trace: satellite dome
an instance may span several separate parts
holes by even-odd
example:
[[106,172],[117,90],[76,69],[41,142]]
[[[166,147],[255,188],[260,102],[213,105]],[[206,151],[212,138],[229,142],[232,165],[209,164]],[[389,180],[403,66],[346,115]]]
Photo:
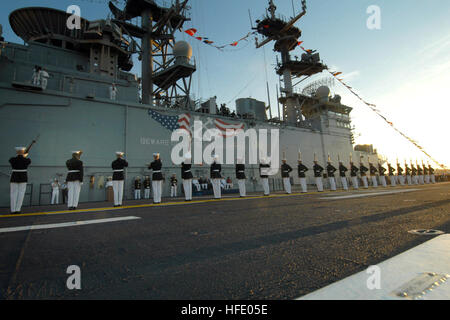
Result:
[[178,43],[177,41],[173,48],[173,53],[176,58],[181,57],[185,57],[189,59],[192,57],[192,48],[190,44],[184,41],[179,41]]
[[330,95],[330,89],[326,86],[320,86],[316,91],[316,97],[320,99],[323,98],[328,98]]

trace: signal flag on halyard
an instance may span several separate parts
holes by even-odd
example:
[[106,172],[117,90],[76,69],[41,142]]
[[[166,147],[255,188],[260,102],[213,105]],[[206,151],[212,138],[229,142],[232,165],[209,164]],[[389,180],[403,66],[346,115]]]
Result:
[[239,130],[244,130],[245,126],[243,123],[235,124],[227,123],[220,119],[215,119],[214,123],[215,123],[216,128],[221,131],[221,135],[224,137],[232,137],[236,135]]
[[168,115],[164,115],[153,110],[149,108],[149,115],[155,120],[161,124],[162,126],[171,131],[174,131],[178,129],[184,130],[191,135],[190,125],[191,121],[191,117],[189,114],[185,113],[175,116]]

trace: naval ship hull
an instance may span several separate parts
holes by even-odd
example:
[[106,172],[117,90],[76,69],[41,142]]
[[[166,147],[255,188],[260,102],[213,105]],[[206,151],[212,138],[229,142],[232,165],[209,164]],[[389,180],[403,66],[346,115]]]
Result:
[[[261,121],[232,119],[216,115],[210,115],[189,111],[174,111],[133,103],[125,104],[98,98],[81,98],[68,94],[50,90],[39,92],[15,88],[10,84],[2,82],[0,86],[0,129],[1,139],[0,148],[2,154],[0,165],[0,206],[5,207],[9,205],[9,181],[10,167],[8,161],[14,154],[14,147],[18,145],[27,145],[35,136],[41,135],[29,154],[32,163],[28,171],[29,182],[28,193],[32,192],[32,204],[48,204],[50,200],[50,183],[55,178],[64,179],[67,171],[65,163],[71,156],[71,150],[83,150],[82,160],[85,166],[84,181],[79,201],[102,201],[106,200],[105,189],[97,182],[112,175],[111,162],[115,159],[115,151],[124,151],[130,166],[126,171],[125,198],[132,198],[133,183],[135,176],[151,175],[145,166],[151,161],[153,152],[160,152],[163,163],[163,171],[167,183],[169,178],[174,172],[180,180],[180,166],[172,164],[171,159],[172,148],[179,142],[171,142],[172,132],[149,115],[149,110],[153,110],[161,114],[171,116],[188,113],[193,121],[200,121],[204,124],[210,124],[217,119],[230,123],[243,123],[246,129],[268,129],[268,142],[270,151],[270,130],[279,130],[279,161],[284,152],[290,165],[295,169],[300,149],[305,164],[311,168],[315,152],[323,167],[329,152],[333,157],[349,155],[352,150],[349,133],[325,132],[303,128],[273,125]],[[247,165],[247,187],[250,192],[262,190],[258,180],[259,173],[257,165]],[[194,166],[194,175],[198,177],[209,177],[209,166]],[[223,164],[223,176],[235,179],[234,165]],[[165,182],[163,195],[169,195],[170,186]],[[308,174],[308,183],[313,182],[312,169]],[[23,203],[30,204],[30,193]],[[292,174],[294,183],[298,183],[296,174]],[[271,179],[281,179],[279,172]],[[203,142],[203,149],[207,146],[209,142]],[[246,159],[250,158],[246,146]],[[89,183],[92,176],[94,183]]]

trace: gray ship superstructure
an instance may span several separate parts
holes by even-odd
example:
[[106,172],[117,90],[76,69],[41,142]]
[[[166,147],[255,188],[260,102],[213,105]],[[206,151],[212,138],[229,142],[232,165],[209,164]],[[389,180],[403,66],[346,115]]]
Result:
[[[189,43],[177,42],[174,35],[188,19],[185,15],[187,1],[175,1],[171,8],[162,8],[150,0],[129,0],[123,11],[110,4],[114,19],[91,21],[81,19],[81,29],[67,30],[66,21],[71,14],[48,8],[23,8],[10,13],[11,28],[27,43],[23,45],[3,41],[0,46],[0,151],[0,206],[5,207],[9,204],[9,158],[14,156],[14,146],[25,145],[40,135],[30,154],[29,183],[24,204],[47,204],[50,200],[50,183],[55,177],[63,182],[67,171],[65,163],[71,156],[71,150],[82,150],[85,169],[80,201],[104,201],[106,178],[112,175],[111,162],[115,159],[115,151],[123,151],[130,166],[126,170],[125,197],[131,198],[134,177],[150,174],[146,167],[155,151],[160,153],[166,182],[163,188],[163,197],[170,193],[169,179],[174,172],[180,179],[180,166],[171,163],[172,148],[177,143],[170,141],[174,128],[185,127],[189,132],[196,121],[202,121],[204,129],[228,126],[241,126],[245,129],[279,129],[280,147],[280,160],[285,155],[291,167],[296,167],[299,150],[304,164],[312,168],[315,153],[324,167],[330,154],[336,164],[338,156],[348,165],[351,152],[357,158],[359,153],[353,151],[350,113],[352,108],[341,103],[339,96],[331,97],[328,87],[320,87],[312,94],[295,93],[291,80],[305,74],[320,72],[326,68],[316,56],[305,55],[301,61],[290,61],[289,52],[300,35],[292,30],[293,22],[284,37],[278,39],[275,33],[267,36],[277,38],[276,47],[282,55],[282,62],[277,69],[284,83],[279,100],[284,106],[282,119],[267,119],[265,106],[257,103],[246,103],[241,99],[236,103],[247,113],[236,116],[220,112],[213,97],[197,109],[190,97],[190,82],[196,68]],[[247,191],[260,191],[258,165],[247,165]],[[44,68],[50,76],[46,89],[32,83],[31,78],[35,65]],[[138,54],[142,60],[142,80],[131,72],[133,54]],[[209,177],[209,167],[195,165],[193,171],[195,177]],[[234,165],[223,164],[223,177],[235,178]],[[270,178],[272,185],[281,184],[280,173]],[[118,88],[115,100],[110,99],[112,83]],[[140,26],[131,24],[131,19],[139,16],[143,18]],[[312,169],[308,173],[309,183],[313,182]],[[268,15],[266,24],[277,19]],[[292,174],[294,183],[298,183],[297,174]],[[176,125],[167,125],[174,120]]]

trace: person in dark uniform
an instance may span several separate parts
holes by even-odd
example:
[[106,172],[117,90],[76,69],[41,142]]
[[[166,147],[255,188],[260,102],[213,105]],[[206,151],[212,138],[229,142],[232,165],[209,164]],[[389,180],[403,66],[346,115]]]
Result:
[[392,167],[390,163],[388,163],[388,173],[390,178],[391,186],[394,187],[396,186],[396,181],[395,176],[394,174],[396,170]]
[[428,168],[424,165],[423,161],[422,163],[424,175],[425,183],[428,184],[430,183],[430,178]]
[[246,196],[246,183],[245,166],[244,161],[241,159],[237,159],[237,163],[235,167],[236,178],[238,181],[238,183],[240,195],[241,198]]
[[401,167],[399,162],[398,161],[397,159],[397,175],[398,183],[401,185],[405,185],[405,179],[404,181],[403,171],[404,171],[402,167]]
[[359,190],[358,178],[358,174],[359,170],[357,166],[356,167],[352,161],[350,163],[350,167],[351,169],[350,173],[352,181],[353,188],[357,190],[358,188]]
[[318,191],[319,192],[323,192],[323,188],[322,173],[324,170],[324,168],[319,165],[317,160],[314,160],[314,163],[313,168],[315,180]]
[[123,197],[124,181],[124,168],[128,167],[128,163],[123,157],[125,153],[118,151],[116,154],[117,159],[113,161],[111,165],[113,170],[113,179],[112,184],[113,182],[114,202],[114,207],[122,206]]
[[430,177],[431,183],[435,184],[436,183],[435,181],[435,177],[434,172],[435,172],[434,168],[431,167],[433,166],[429,165],[428,168]]
[[383,187],[387,187],[387,184],[385,174],[386,170],[379,162],[378,164],[378,169],[380,181],[380,183]]
[[418,178],[417,174],[418,172],[415,166],[411,163],[412,172],[412,176],[413,184],[418,184]]
[[287,164],[287,160],[285,159],[282,160],[281,171],[282,178],[283,180],[284,188],[287,194],[291,194],[291,188],[290,177],[290,173],[294,170]]
[[221,173],[222,169],[221,164],[218,163],[219,159],[219,155],[215,155],[213,159],[214,159],[213,163],[211,164],[210,171],[210,176],[212,183],[214,195],[215,200],[216,199],[221,199],[221,185],[220,187]]
[[268,178],[269,178],[269,173],[270,165],[268,161],[265,157],[263,157],[260,159],[260,163],[259,167],[261,182],[263,187],[264,195],[265,196],[269,196],[270,194],[270,190]]
[[31,163],[31,161],[28,157],[25,147],[17,147],[15,148],[17,156],[9,159],[9,162],[12,168],[12,172],[10,180],[10,209],[12,214],[20,214],[23,201],[25,195],[28,178],[27,171],[28,167]]
[[[360,173],[363,184],[363,187],[366,189],[368,189],[368,182],[366,174],[369,170],[368,168],[363,165],[362,161],[360,163]],[[361,159],[362,160],[362,156]]]
[[330,184],[330,188],[332,191],[336,191],[336,184],[335,177],[335,173],[337,170],[331,163],[331,159],[332,158],[328,157],[327,170],[328,179]]
[[424,183],[423,170],[421,166],[416,162],[418,176],[419,182],[419,184],[423,185]]
[[141,198],[141,190],[142,186],[141,179],[140,177],[136,177],[134,183],[134,196],[135,200],[140,200]]
[[161,203],[162,187],[163,177],[161,169],[162,169],[162,163],[160,159],[160,154],[158,153],[153,153],[154,161],[149,165],[148,169],[153,171],[152,178],[153,200],[153,204],[157,204]]
[[144,191],[144,199],[150,199],[151,187],[151,181],[150,176],[145,176],[144,179],[143,183]]
[[300,182],[302,190],[302,193],[306,193],[307,191],[306,177],[306,173],[309,169],[303,164],[301,158],[299,158],[298,163],[298,177],[300,178]]
[[82,151],[72,151],[72,158],[66,161],[66,166],[68,170],[68,174],[66,179],[68,187],[68,206],[69,210],[75,210],[78,205],[81,188],[83,181],[84,172],[83,167],[83,163],[80,159]]
[[372,181],[372,185],[375,189],[376,188],[378,187],[377,176],[378,171],[376,167],[370,162],[369,163],[369,168]]
[[177,191],[178,181],[175,174],[174,173],[170,179],[171,193],[171,197],[177,197]]
[[411,173],[411,169],[408,166],[405,160],[405,172],[408,185],[412,185]]
[[339,173],[341,180],[342,188],[347,191],[348,191],[348,185],[347,180],[346,173],[348,170],[346,166],[344,166],[342,161],[339,161]]
[[192,183],[193,175],[191,171],[192,167],[191,162],[191,154],[189,153],[185,155],[184,160],[181,165],[181,175],[183,183],[183,188],[185,196],[185,201],[192,201]]

